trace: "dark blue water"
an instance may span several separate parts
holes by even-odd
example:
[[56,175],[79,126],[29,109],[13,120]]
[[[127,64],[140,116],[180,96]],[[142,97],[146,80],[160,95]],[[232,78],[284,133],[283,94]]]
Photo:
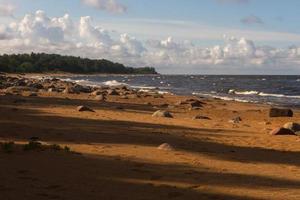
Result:
[[96,75],[90,76],[78,76],[66,77],[72,80],[86,84],[100,85],[105,84],[110,85],[122,83],[133,87],[142,88],[146,88],[151,87],[156,88],[161,91],[167,91],[175,94],[186,95],[195,94],[193,95],[216,97],[228,100],[265,103],[288,106],[300,107],[300,76],[242,76],[208,75]]

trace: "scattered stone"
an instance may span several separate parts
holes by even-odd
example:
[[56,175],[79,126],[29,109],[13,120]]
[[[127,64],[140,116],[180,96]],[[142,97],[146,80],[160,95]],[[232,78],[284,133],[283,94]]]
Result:
[[160,150],[173,151],[174,149],[174,147],[167,143],[164,143],[160,145],[156,148]]
[[90,94],[94,96],[102,95],[103,92],[99,90],[97,90],[93,92]]
[[119,98],[124,99],[129,99],[129,97],[125,95],[123,95]]
[[108,95],[117,96],[120,94],[114,89],[109,90],[107,91]]
[[86,106],[78,106],[77,109],[79,112],[96,112],[94,110]]
[[162,108],[166,108],[170,105],[168,104],[164,103],[166,104],[161,104],[158,106]]
[[106,99],[106,97],[105,96],[101,94],[102,95],[97,95],[95,98],[95,100],[101,101],[105,101]]
[[293,111],[291,109],[279,108],[271,108],[269,112],[269,117],[293,117]]
[[198,115],[193,118],[195,120],[210,120],[212,119],[206,116]]
[[170,112],[166,111],[159,110],[157,111],[151,116],[156,117],[162,117],[169,118],[173,118],[172,114]]
[[32,97],[37,97],[39,95],[36,93],[31,93],[27,96]]
[[203,104],[201,101],[197,100],[194,101],[190,103],[189,103],[192,108],[198,107],[197,108],[203,107],[202,103]]
[[295,134],[292,130],[284,128],[275,128],[277,129],[273,129],[270,133],[270,135],[295,135]]
[[124,108],[121,106],[116,106],[115,109],[119,110],[123,110]]
[[8,88],[7,87],[6,92],[13,93],[21,93],[25,91],[32,92],[37,92],[38,90],[38,89],[25,86],[13,86]]
[[236,117],[234,118],[230,120],[229,119],[229,123],[231,123],[236,124],[241,122],[242,121],[241,117]]
[[72,89],[74,88],[68,87],[66,87],[63,91],[64,94],[73,94],[76,92]]
[[296,132],[300,131],[300,124],[292,122],[287,122],[289,123],[284,124],[283,128],[289,129],[295,132]]

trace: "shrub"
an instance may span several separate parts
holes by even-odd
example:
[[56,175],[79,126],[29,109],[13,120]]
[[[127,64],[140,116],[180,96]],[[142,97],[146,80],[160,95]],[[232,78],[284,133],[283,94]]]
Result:
[[1,145],[4,152],[9,153],[13,152],[13,150],[15,143],[13,142],[6,142]]
[[27,143],[29,144],[25,144],[23,150],[26,151],[34,150],[38,150],[42,148],[42,144],[39,142],[34,141],[30,141],[30,142]]

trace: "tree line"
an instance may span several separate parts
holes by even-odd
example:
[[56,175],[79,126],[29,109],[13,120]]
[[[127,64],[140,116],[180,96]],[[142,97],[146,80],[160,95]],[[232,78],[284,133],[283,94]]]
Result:
[[84,73],[97,73],[120,74],[157,74],[155,68],[151,67],[143,67],[139,68],[127,67],[122,64],[112,62],[108,60],[102,59],[93,59],[83,58],[72,56],[64,56],[56,54],[34,53],[29,54],[13,54],[9,55],[5,54],[0,56],[0,71],[4,72],[13,73],[32,73],[55,72]]

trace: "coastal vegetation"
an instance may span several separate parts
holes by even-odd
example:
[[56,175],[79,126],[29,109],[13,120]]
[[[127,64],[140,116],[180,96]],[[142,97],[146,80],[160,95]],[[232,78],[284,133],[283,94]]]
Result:
[[9,55],[5,54],[0,56],[0,72],[17,73],[33,73],[56,72],[81,73],[96,73],[119,74],[157,74],[154,68],[150,67],[143,67],[139,68],[127,67],[122,64],[113,62],[103,59],[92,59],[70,56],[64,56],[56,54],[34,53],[29,54],[15,54]]

